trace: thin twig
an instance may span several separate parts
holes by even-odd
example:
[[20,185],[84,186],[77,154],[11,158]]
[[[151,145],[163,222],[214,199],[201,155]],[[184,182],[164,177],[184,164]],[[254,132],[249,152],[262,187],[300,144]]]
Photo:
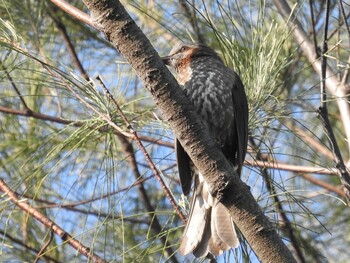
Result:
[[313,37],[315,52],[319,58],[319,51],[317,43],[317,38],[316,34],[315,25],[316,23],[315,22],[313,6],[313,0],[309,0],[310,12],[311,16],[312,28]]
[[[151,203],[146,190],[144,186],[143,181],[137,185],[138,192],[144,204],[150,218],[150,226],[157,234],[162,234],[162,227],[156,214],[156,210]],[[139,181],[143,177],[139,171],[135,156],[134,151],[132,144],[128,141],[126,137],[118,133],[118,138],[121,143],[123,150],[128,157],[128,161],[131,169],[137,181]],[[162,242],[166,252],[169,258],[168,260],[174,263],[178,262],[174,254],[175,254],[172,248],[168,246],[168,241],[165,235],[160,235],[160,239]]]
[[[10,240],[16,244],[22,247],[27,251],[31,251],[37,254],[38,252],[38,250],[34,248],[29,246],[23,242],[23,241],[12,236],[8,233],[1,230],[0,231],[0,235],[1,235],[8,240]],[[64,263],[54,258],[47,255],[42,255],[42,258],[46,260],[47,262],[58,263]]]
[[53,239],[54,233],[51,229],[50,234],[50,236],[48,241],[46,242],[45,243],[42,248],[41,248],[37,254],[36,259],[35,257],[34,263],[40,262],[39,261],[39,260],[43,255],[43,253],[51,243]]
[[[348,43],[350,43],[350,30],[347,18],[345,12],[343,4],[341,0],[338,0],[339,9],[340,9],[342,17],[342,21],[345,25],[346,30],[348,34]],[[350,69],[350,55],[348,59],[348,64],[346,69],[344,72],[341,82],[344,86],[348,81],[348,80]],[[340,25],[339,26],[340,28]]]
[[5,73],[11,84],[11,85],[19,97],[26,111],[31,112],[31,110],[28,106],[26,102],[21,94],[19,90],[15,84],[10,74],[5,66],[1,63],[1,65]]
[[48,228],[55,232],[63,241],[67,243],[75,249],[80,253],[90,259],[94,262],[101,263],[107,262],[101,258],[90,250],[90,248],[86,247],[57,224],[46,216],[40,212],[36,209],[32,207],[25,201],[19,199],[19,195],[15,192],[0,178],[0,190],[7,196],[8,196],[11,201],[22,210],[24,211],[40,222]]
[[89,15],[76,8],[70,4],[65,1],[61,0],[50,0],[52,3],[56,5],[65,12],[73,17],[74,17],[83,22],[97,29],[98,30],[97,26],[96,26]]
[[331,151],[322,143],[321,139],[318,138],[316,134],[309,130],[308,131],[312,133],[310,134],[306,131],[307,129],[304,130],[299,127],[296,125],[293,126],[287,123],[285,125],[300,137],[306,145],[312,146],[317,153],[326,157],[331,160],[333,159],[333,155]]
[[[42,120],[44,121],[48,121],[62,124],[69,125],[76,127],[81,127],[85,125],[86,125],[86,123],[82,121],[77,121],[65,119],[48,115],[38,112],[31,111],[31,112],[8,108],[6,107],[0,106],[0,112],[11,114],[19,116],[29,117]],[[159,139],[148,136],[138,135],[139,138],[143,141],[167,147],[172,148],[174,147],[173,143]],[[98,129],[98,131],[102,132],[106,132],[106,129],[103,127]],[[116,135],[119,132],[115,130],[113,131]],[[131,136],[126,136],[126,137],[130,138],[133,136],[129,135]],[[124,135],[125,137],[125,132],[124,131]]]
[[[274,185],[266,167],[260,167],[261,173],[265,181],[267,189],[270,193],[273,199],[274,199],[274,203],[283,223],[283,228],[288,236],[290,240],[292,246],[295,252],[296,257],[298,258],[298,262],[305,263],[306,261],[301,250],[300,245],[297,238],[295,234],[295,230],[285,212]],[[252,136],[249,140],[250,144],[256,151],[256,157],[257,161],[266,161],[261,154]]]
[[339,196],[346,197],[344,191],[340,188],[324,181],[322,180],[317,179],[314,177],[308,174],[301,174],[302,177],[306,180],[317,186],[321,187],[326,190],[329,191],[333,192],[339,195]]
[[343,22],[345,25],[346,30],[348,34],[349,42],[350,40],[350,30],[349,25],[346,14],[345,13],[344,7],[342,1],[340,0],[338,0],[339,8],[340,9],[343,21]]
[[191,11],[187,3],[189,2],[185,0],[179,0],[180,5],[189,21],[197,37],[198,42],[204,44],[206,44],[205,38],[203,36],[200,30],[197,21],[198,23],[198,21],[195,16],[195,12],[191,12]]
[[338,170],[338,174],[341,182],[343,186],[343,189],[347,198],[348,204],[350,201],[350,176],[348,171],[345,165],[331,125],[328,116],[327,99],[326,86],[327,58],[326,54],[328,50],[328,45],[327,36],[328,32],[329,12],[329,0],[327,0],[326,5],[325,21],[324,30],[324,35],[322,51],[321,63],[322,63],[321,71],[320,98],[321,96],[320,105],[318,111],[318,116],[321,121],[323,125],[331,147],[333,154],[333,159]]
[[257,159],[257,160],[250,161],[252,160],[246,160],[244,164],[249,166],[256,167],[266,168],[284,171],[288,171],[298,173],[308,173],[317,174],[332,175],[336,175],[338,172],[338,170],[334,168],[321,168],[309,166],[303,166],[284,163],[283,162],[279,162],[275,160],[271,161],[265,161]]
[[61,34],[63,38],[66,45],[68,51],[73,62],[82,75],[86,80],[89,80],[89,77],[80,60],[79,59],[74,46],[69,36],[65,26],[58,15],[54,12],[49,12],[49,15],[54,22],[58,30]]
[[100,82],[108,97],[114,104],[124,122],[132,135],[133,138],[145,157],[145,158],[154,174],[160,183],[165,193],[165,194],[176,211],[180,218],[183,222],[186,222],[186,218],[183,214],[175,199],[170,191],[164,181],[150,157],[147,151],[143,145],[143,144],[138,136],[136,131],[133,128],[131,124],[128,120],[115,99],[109,91],[100,76],[98,76],[97,79]]

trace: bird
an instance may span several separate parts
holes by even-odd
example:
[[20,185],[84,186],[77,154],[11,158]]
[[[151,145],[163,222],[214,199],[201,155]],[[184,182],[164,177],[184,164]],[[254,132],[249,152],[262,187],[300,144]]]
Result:
[[[195,110],[208,130],[212,138],[221,149],[224,155],[238,174],[240,176],[247,149],[248,133],[248,108],[247,99],[243,84],[237,73],[226,66],[218,54],[211,48],[202,44],[188,44],[184,43],[174,47],[168,56],[162,57],[163,63],[174,69],[177,74],[177,81],[194,106]],[[217,256],[229,249],[239,247],[239,242],[233,221],[227,208],[210,194],[209,188],[202,175],[195,166],[179,141],[175,137],[175,149],[180,181],[183,193],[188,197],[192,188],[192,182],[194,182],[192,198],[187,222],[178,252],[184,255],[192,253],[196,258]]]

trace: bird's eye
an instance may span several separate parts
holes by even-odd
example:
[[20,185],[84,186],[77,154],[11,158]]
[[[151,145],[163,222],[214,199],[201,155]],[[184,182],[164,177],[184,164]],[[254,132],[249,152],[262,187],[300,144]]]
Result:
[[181,47],[179,51],[182,52],[186,51],[187,49],[188,51],[188,47],[186,46],[182,46],[184,47]]

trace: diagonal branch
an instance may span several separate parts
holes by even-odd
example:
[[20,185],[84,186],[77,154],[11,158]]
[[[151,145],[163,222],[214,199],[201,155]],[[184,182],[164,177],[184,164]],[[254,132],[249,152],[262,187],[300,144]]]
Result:
[[[163,188],[164,192],[167,197],[182,221],[186,223],[186,218],[183,214],[175,199],[167,186],[164,181],[155,165],[151,159],[148,153],[137,134],[116,101],[105,85],[100,77],[96,78],[101,82],[102,86],[108,97],[113,103],[126,125],[132,135],[132,137],[136,142],[141,151],[144,155],[145,158],[148,163],[150,168],[153,172],[160,183],[162,188]],[[121,134],[120,133],[119,138],[120,140],[125,143],[125,137],[120,137],[123,135]],[[137,167],[136,162],[131,164],[133,167]],[[130,150],[131,145],[129,145],[129,149],[126,150],[129,151],[133,154],[133,151]],[[139,176],[136,177],[139,178]]]
[[54,22],[64,41],[66,45],[68,51],[73,62],[82,75],[86,80],[89,80],[89,77],[80,60],[79,59],[74,46],[70,38],[66,29],[66,27],[61,20],[58,14],[57,15],[54,11],[50,11],[52,12],[49,12],[49,15]]
[[[154,172],[156,177],[160,182],[163,188],[166,195],[182,220],[185,221],[186,219],[170,192],[167,186],[164,182],[154,164],[150,158],[136,132],[132,127],[131,124],[126,117],[113,96],[109,91],[100,77],[98,76],[97,78],[100,82],[105,92],[109,98],[114,104],[125,123],[128,127],[131,133],[136,137],[134,138],[144,154],[148,162],[150,167]],[[162,228],[159,222],[158,218],[155,213],[155,209],[151,203],[146,190],[144,186],[143,181],[137,185],[139,194],[144,203],[150,217],[150,227],[158,234],[162,233]],[[126,137],[121,134],[117,134],[118,138],[125,153],[128,157],[128,161],[131,168],[135,178],[137,182],[142,177],[140,173],[137,165],[136,158],[132,144],[128,141]],[[160,238],[163,243],[168,255],[170,261],[176,263],[178,262],[171,247],[167,246],[168,241],[165,236],[162,235]]]
[[[277,192],[273,183],[271,180],[271,177],[266,167],[261,167],[260,170],[264,180],[266,184],[267,189],[271,195],[274,201],[274,204],[281,218],[283,227],[282,229],[286,234],[289,238],[292,246],[295,252],[297,258],[299,263],[305,263],[306,261],[300,247],[297,236],[295,234],[295,230],[290,221],[284,209]],[[257,146],[252,136],[249,141],[251,146],[256,150],[256,159],[260,161],[267,161],[267,159],[262,156],[260,151]]]
[[34,208],[30,206],[27,202],[19,199],[19,195],[15,192],[0,178],[0,191],[4,193],[4,195],[8,196],[11,201],[22,210],[26,212],[36,219],[60,237],[63,241],[67,243],[86,257],[94,262],[100,263],[104,263],[105,261],[97,255],[95,253],[91,252],[90,248],[86,247],[57,224],[46,216]]
[[205,39],[200,30],[196,19],[195,18],[195,12],[191,12],[189,5],[187,0],[179,0],[180,5],[183,10],[193,29],[197,37],[198,42],[203,44],[207,44],[206,43]]
[[95,27],[95,25],[90,16],[87,14],[76,8],[70,4],[63,0],[50,0],[50,1],[61,9],[68,14],[77,19],[93,27]]
[[[162,227],[159,222],[157,215],[155,213],[155,209],[151,203],[146,190],[144,186],[143,181],[137,185],[139,194],[144,204],[150,218],[150,227],[158,234],[162,233]],[[128,141],[126,137],[118,134],[118,137],[124,152],[128,157],[128,162],[133,172],[135,179],[140,181],[141,175],[138,169],[132,144]],[[167,253],[169,258],[168,260],[174,263],[178,262],[171,247],[168,246],[168,241],[165,235],[161,235],[160,238]]]
[[21,94],[19,90],[15,84],[10,74],[5,66],[1,63],[1,66],[5,72],[5,73],[11,84],[11,85],[19,97],[26,111],[29,113],[31,112],[31,110],[28,106],[26,102]]

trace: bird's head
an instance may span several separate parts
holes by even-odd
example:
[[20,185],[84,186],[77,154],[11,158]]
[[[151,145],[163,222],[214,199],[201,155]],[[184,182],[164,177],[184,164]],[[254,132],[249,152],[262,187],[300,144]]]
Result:
[[182,69],[180,68],[185,68],[186,66],[190,66],[190,63],[194,60],[198,58],[208,57],[217,59],[221,61],[221,60],[217,54],[214,50],[204,45],[200,44],[183,44],[176,46],[173,48],[168,56],[162,57],[163,62],[167,65],[173,67],[178,72]]

